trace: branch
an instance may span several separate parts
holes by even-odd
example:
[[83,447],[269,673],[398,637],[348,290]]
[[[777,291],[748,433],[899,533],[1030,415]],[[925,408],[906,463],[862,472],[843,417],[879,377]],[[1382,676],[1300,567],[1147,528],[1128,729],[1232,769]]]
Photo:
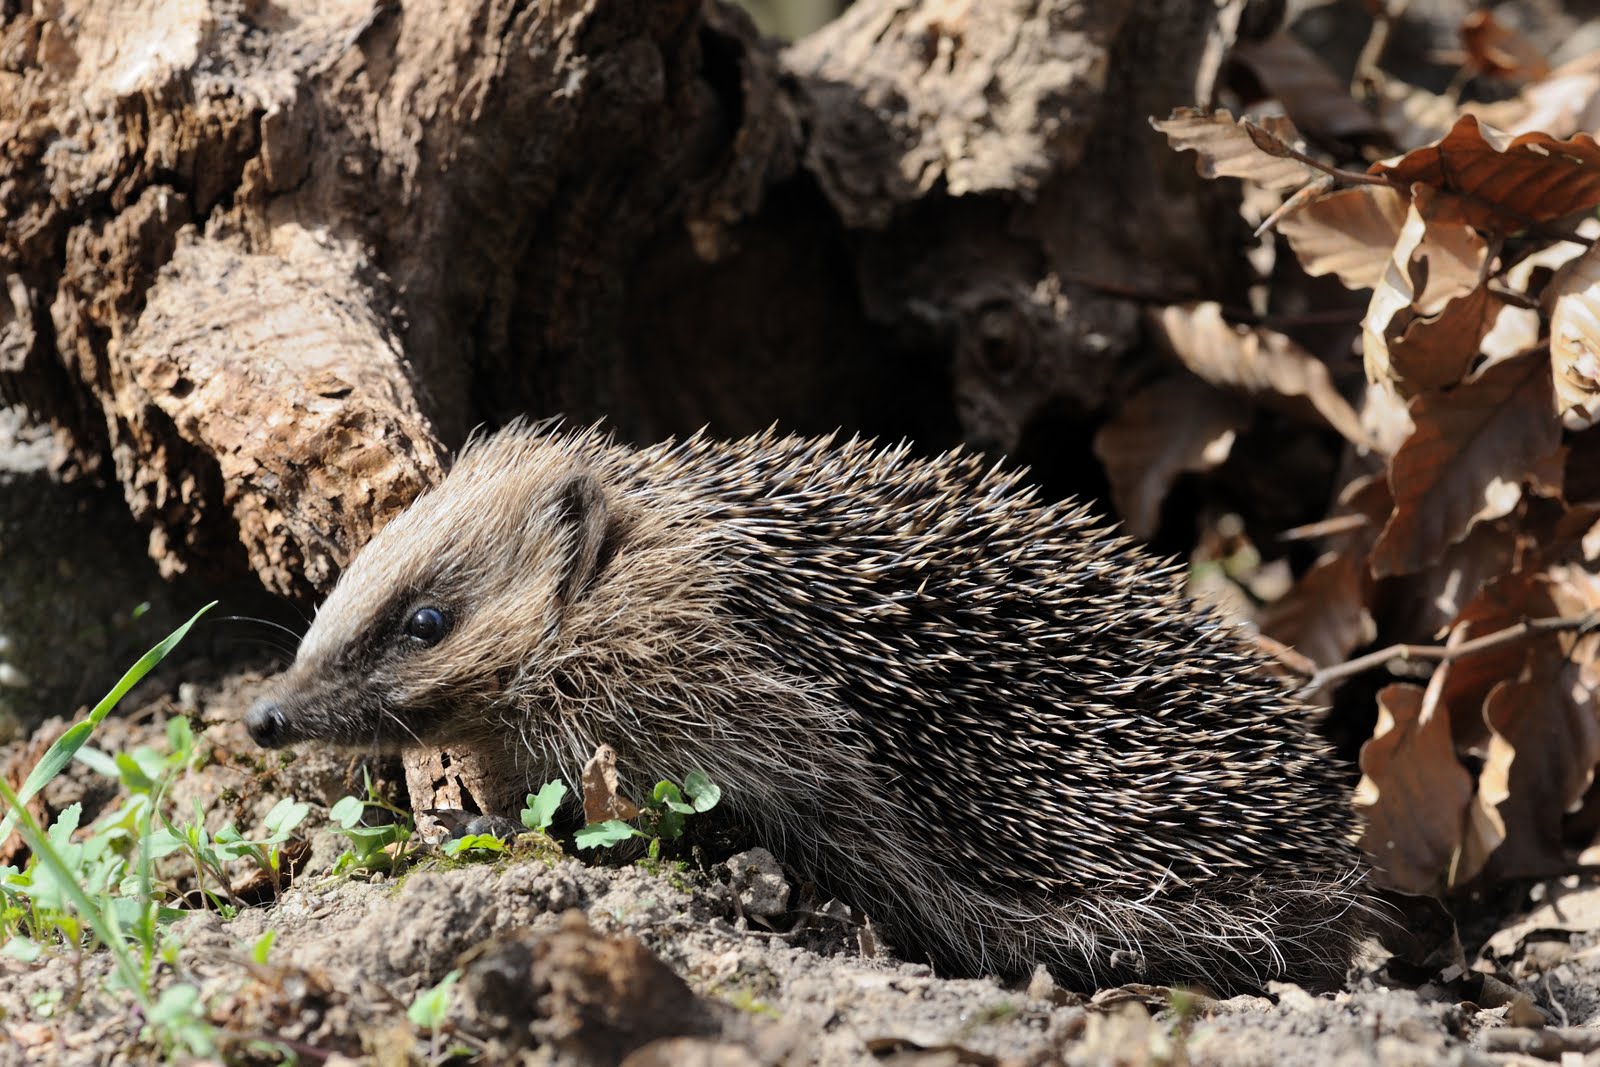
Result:
[[1312,673],[1301,689],[1312,692],[1336,681],[1341,681],[1394,660],[1435,662],[1441,664],[1501,647],[1526,638],[1551,633],[1577,631],[1581,636],[1600,627],[1600,612],[1592,612],[1576,617],[1559,616],[1526,620],[1455,646],[1397,644]]

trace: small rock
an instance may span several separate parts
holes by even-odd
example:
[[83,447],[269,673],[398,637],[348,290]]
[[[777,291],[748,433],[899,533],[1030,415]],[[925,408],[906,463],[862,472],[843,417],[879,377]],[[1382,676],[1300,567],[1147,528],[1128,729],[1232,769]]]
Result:
[[732,875],[732,885],[746,914],[769,919],[787,913],[792,890],[784,875],[780,864],[770,852],[762,848],[755,848],[729,857],[727,865]]
[[666,1037],[707,1036],[720,1029],[716,1008],[698,998],[680,978],[633,936],[604,936],[591,929],[580,911],[566,913],[554,932],[504,931],[467,954],[462,979],[472,1018],[467,1031],[496,1043],[496,1055],[508,1056],[522,1050],[548,1044],[569,1062],[580,1064],[616,1064],[631,1052]]

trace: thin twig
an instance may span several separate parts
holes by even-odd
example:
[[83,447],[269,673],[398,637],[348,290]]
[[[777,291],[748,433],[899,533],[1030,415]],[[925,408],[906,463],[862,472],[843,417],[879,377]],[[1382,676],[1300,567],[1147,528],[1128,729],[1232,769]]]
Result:
[[1333,178],[1326,176],[1312,180],[1303,185],[1288,197],[1259,224],[1253,232],[1253,237],[1258,238],[1275,227],[1280,218],[1286,214],[1331,190],[1334,186]]
[[1491,293],[1509,305],[1525,309],[1536,310],[1540,308],[1540,302],[1524,293],[1508,287],[1490,282],[1488,286]]
[[1529,637],[1565,631],[1584,633],[1600,627],[1600,612],[1592,612],[1580,617],[1559,616],[1526,620],[1452,647],[1429,645],[1397,644],[1318,671],[1311,675],[1303,688],[1309,691],[1319,689],[1334,681],[1340,681],[1395,660],[1445,663],[1501,647]]
[[1372,520],[1367,515],[1357,512],[1335,516],[1315,522],[1284,530],[1277,535],[1277,540],[1284,542],[1305,541],[1349,532],[1369,526]]
[[1380,4],[1374,14],[1372,26],[1356,63],[1352,78],[1352,96],[1359,89],[1370,89],[1381,77],[1380,63],[1394,25],[1399,19],[1408,5],[1407,0],[1399,0],[1399,2]]
[[1406,192],[1406,186],[1396,179],[1381,175],[1376,175],[1361,171],[1347,170],[1319,160],[1284,143],[1281,154],[1334,178],[1336,182],[1346,185],[1380,185]]

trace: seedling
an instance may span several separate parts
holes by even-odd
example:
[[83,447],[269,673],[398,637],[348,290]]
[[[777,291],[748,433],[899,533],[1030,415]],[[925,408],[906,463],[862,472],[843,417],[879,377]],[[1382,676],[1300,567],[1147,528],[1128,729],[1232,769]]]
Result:
[[567,786],[558,778],[547,783],[535,794],[528,794],[526,806],[521,814],[522,825],[536,832],[548,834],[548,830],[561,803],[568,791]]
[[443,851],[445,855],[454,858],[468,852],[475,852],[487,855],[503,855],[509,850],[506,842],[494,834],[466,834],[459,838],[451,839],[444,844]]
[[[354,869],[392,870],[404,856],[404,845],[411,837],[414,827],[409,814],[386,801],[378,795],[369,777],[365,779],[366,799],[347,796],[336,802],[329,812],[334,831],[350,839],[352,847],[338,858],[332,869],[333,874],[341,874]],[[369,810],[389,812],[394,821],[368,826],[364,821]]]
[[419,993],[407,1010],[407,1017],[415,1026],[433,1032],[445,1022],[451,1002],[453,988],[460,977],[460,970],[452,970],[437,984]]
[[[152,864],[161,848],[154,825],[161,798],[175,773],[187,765],[193,753],[193,733],[186,720],[174,719],[168,724],[169,755],[162,756],[144,748],[111,756],[87,747],[94,730],[130,689],[161,661],[213,604],[205,607],[142,657],[84,719],[71,726],[49,748],[18,790],[0,778],[0,797],[6,813],[0,824],[0,840],[17,830],[31,851],[26,868],[0,867],[0,935],[6,955],[25,960],[37,959],[51,943],[102,945],[113,959],[110,988],[132,997],[147,1021],[143,1032],[168,1050],[205,1057],[215,1053],[214,1030],[204,1014],[196,988],[181,982],[170,986],[157,997],[153,992],[156,964],[175,962],[178,947],[159,927],[183,912],[164,905],[154,888]],[[49,828],[41,827],[25,805],[74,758],[120,781],[130,796],[122,806],[102,816],[80,836],[81,805],[68,806]],[[168,834],[177,835],[181,830],[162,817]]]
[[696,771],[685,776],[683,788],[669,780],[659,781],[653,791],[651,802],[641,807],[639,816],[631,823],[618,820],[609,820],[584,827],[575,834],[575,843],[580,850],[598,847],[610,847],[633,838],[643,838],[649,841],[647,856],[652,861],[659,859],[662,840],[675,841],[682,836],[686,817],[711,810],[721,799],[721,789],[703,773]]

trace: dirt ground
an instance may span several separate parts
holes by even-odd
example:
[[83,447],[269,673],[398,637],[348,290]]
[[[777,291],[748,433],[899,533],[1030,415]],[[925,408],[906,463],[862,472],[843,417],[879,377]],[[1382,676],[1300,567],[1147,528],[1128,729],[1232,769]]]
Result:
[[[1489,934],[1465,973],[1447,961],[1397,977],[1375,955],[1342,994],[1314,997],[1291,985],[1219,1002],[1151,987],[1109,989],[1088,997],[1061,989],[1042,975],[1025,984],[939,978],[925,965],[901,962],[835,903],[811,900],[763,853],[744,853],[720,864],[604,866],[528,852],[485,863],[425,856],[401,876],[327,876],[345,842],[324,829],[326,805],[355,788],[362,768],[350,758],[314,751],[284,757],[253,748],[240,721],[263,676],[258,670],[193,680],[213,666],[179,654],[144,685],[127,713],[104,723],[95,743],[108,752],[163,746],[168,716],[188,716],[210,761],[179,779],[171,805],[187,812],[198,798],[212,830],[229,818],[250,829],[285,794],[312,803],[292,883],[276,900],[245,908],[231,921],[201,910],[174,925],[181,949],[160,980],[195,982],[230,1062],[504,1063],[751,1064],[1465,1064],[1600,1063],[1600,887],[1551,883],[1533,888],[1530,911]],[[159,1063],[127,1001],[101,992],[110,961],[101,953],[0,963],[0,1063]],[[45,794],[52,811],[81,799],[87,819],[114,795],[99,775],[76,763]],[[456,968],[461,972],[441,1027],[430,1034],[407,1021],[406,1006]],[[252,947],[269,928],[278,932],[265,963],[252,961]],[[260,879],[240,878],[241,896],[263,895]]]

